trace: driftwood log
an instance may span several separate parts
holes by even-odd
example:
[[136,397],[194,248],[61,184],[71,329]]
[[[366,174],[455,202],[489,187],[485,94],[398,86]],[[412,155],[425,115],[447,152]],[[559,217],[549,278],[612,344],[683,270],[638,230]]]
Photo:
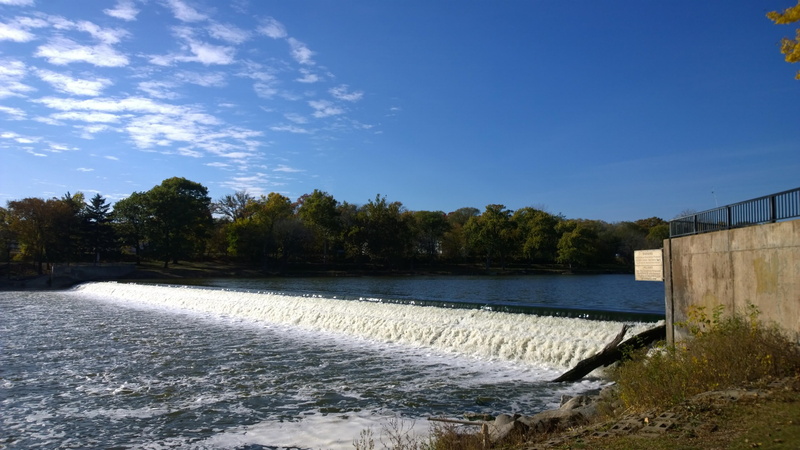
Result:
[[555,382],[571,382],[579,380],[597,368],[609,365],[622,359],[627,352],[648,346],[657,341],[666,339],[666,326],[664,325],[644,331],[623,342],[621,342],[628,329],[626,324],[620,333],[602,350],[596,354],[579,362],[575,367],[553,380]]

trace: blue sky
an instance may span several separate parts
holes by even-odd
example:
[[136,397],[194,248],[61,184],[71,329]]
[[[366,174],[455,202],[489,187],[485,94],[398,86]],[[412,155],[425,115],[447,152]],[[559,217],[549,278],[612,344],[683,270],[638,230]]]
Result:
[[214,199],[241,189],[255,195],[277,192],[293,199],[319,188],[339,200],[362,205],[379,194],[412,210],[452,210],[498,203],[512,209],[533,205],[572,218],[600,219],[613,222],[657,216],[668,220],[685,209],[702,210],[800,186],[800,82],[793,79],[798,67],[785,63],[777,45],[782,37],[794,36],[795,26],[774,26],[764,14],[797,4],[793,0],[704,2],[484,0],[325,1],[214,0],[0,0],[0,203],[26,197],[59,197],[68,192],[100,193],[112,203],[136,191],[146,191],[168,177],[179,176],[205,184]]

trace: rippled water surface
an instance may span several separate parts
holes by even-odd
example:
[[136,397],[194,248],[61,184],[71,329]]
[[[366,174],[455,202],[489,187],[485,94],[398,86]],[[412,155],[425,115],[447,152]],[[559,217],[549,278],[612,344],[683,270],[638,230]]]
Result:
[[[0,448],[350,448],[362,429],[380,429],[389,419],[400,418],[407,427],[427,431],[426,417],[439,415],[457,417],[464,413],[536,412],[553,405],[561,395],[601,387],[600,379],[562,386],[546,382],[565,368],[554,355],[569,354],[570,361],[597,350],[619,327],[613,322],[525,318],[518,315],[481,311],[442,311],[436,308],[302,297],[298,295],[257,296],[222,290],[102,285],[69,292],[0,292]],[[572,334],[586,335],[578,339],[566,338]],[[344,321],[349,327],[334,327]],[[506,335],[493,329],[509,330]]]
[[500,276],[362,277],[322,278],[274,278],[241,280],[221,279],[194,280],[196,284],[225,288],[265,290],[290,293],[335,296],[347,298],[373,297],[378,299],[411,302],[438,302],[446,304],[460,303],[494,307],[498,309],[505,307],[528,309],[534,311],[538,309],[571,309],[613,313],[636,313],[664,316],[664,285],[660,282],[647,282],[635,281],[633,275],[558,275]]

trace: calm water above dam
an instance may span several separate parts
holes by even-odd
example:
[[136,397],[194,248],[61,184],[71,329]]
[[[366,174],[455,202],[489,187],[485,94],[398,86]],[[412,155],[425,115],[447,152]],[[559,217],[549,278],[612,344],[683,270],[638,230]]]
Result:
[[[617,333],[627,313],[663,314],[663,284],[633,281],[633,276],[534,276],[514,278],[371,278],[260,280],[205,280],[205,287],[96,283],[61,292],[0,292],[0,447],[21,448],[117,447],[124,448],[350,448],[362,429],[372,428],[377,438],[384,423],[398,418],[404,426],[425,433],[429,416],[458,417],[465,413],[533,413],[556,405],[561,394],[582,392],[602,386],[602,379],[562,385],[547,382],[578,361],[598,350]],[[651,326],[636,322],[633,333]],[[612,320],[602,320],[602,311],[611,311]],[[532,314],[540,307],[555,315]],[[502,311],[521,307],[521,312]],[[576,317],[565,312],[579,310]]]

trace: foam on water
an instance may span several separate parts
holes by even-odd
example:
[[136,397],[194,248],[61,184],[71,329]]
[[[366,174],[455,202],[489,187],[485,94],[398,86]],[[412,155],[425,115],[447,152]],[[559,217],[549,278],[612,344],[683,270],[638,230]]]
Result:
[[[558,369],[567,368],[596,352],[619,332],[620,323],[609,321],[591,321],[582,319],[514,314],[481,310],[464,310],[312,297],[185,287],[106,283],[90,283],[75,288],[80,294],[102,299],[111,299],[128,303],[180,309],[267,323],[293,326],[308,330],[329,332],[386,343],[394,343],[491,360],[500,360]],[[635,333],[653,325],[635,324],[630,332]]]

